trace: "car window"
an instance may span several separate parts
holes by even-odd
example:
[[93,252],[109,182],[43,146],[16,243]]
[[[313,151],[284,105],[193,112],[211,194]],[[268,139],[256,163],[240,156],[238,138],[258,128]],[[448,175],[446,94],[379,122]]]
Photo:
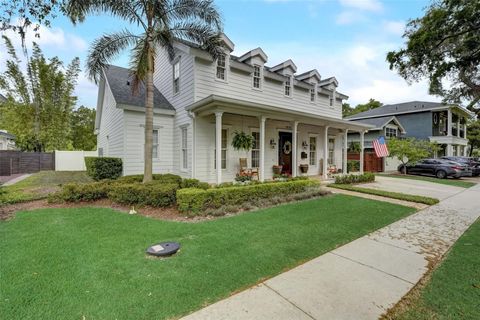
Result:
[[436,164],[436,161],[432,160],[424,160],[424,163],[427,164]]

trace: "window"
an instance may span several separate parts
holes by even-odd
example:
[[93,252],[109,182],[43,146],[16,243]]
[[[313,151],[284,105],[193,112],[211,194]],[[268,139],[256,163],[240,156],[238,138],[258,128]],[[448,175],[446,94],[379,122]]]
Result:
[[[221,140],[221,167],[222,169],[226,169],[227,159],[226,161],[227,155],[227,129],[222,129],[221,134],[222,135]],[[216,148],[214,151],[214,168],[216,168]]]
[[311,88],[310,91],[310,100],[311,102],[315,102],[316,100],[316,88],[314,87],[315,88]]
[[153,130],[152,143],[152,157],[154,158],[158,158],[158,130],[154,129],[156,130]]
[[260,66],[256,65],[254,65],[253,80],[253,87],[259,89],[260,89],[261,83],[261,75]]
[[98,148],[98,155],[99,157],[103,157],[103,148]]
[[334,105],[334,101],[333,97],[330,97],[329,103],[330,107],[333,107]]
[[335,139],[333,138],[329,138],[328,141],[328,162],[326,162],[330,165],[334,164],[334,153]]
[[187,140],[187,128],[182,128],[181,131],[181,143],[182,163],[182,169],[187,169],[188,167],[188,159]]
[[180,85],[179,81],[180,79],[180,63],[178,60],[173,66],[173,90],[174,94],[179,92],[180,90]]
[[284,94],[287,96],[291,96],[291,76],[287,76],[287,79],[285,80],[284,87]]
[[309,163],[310,165],[315,166],[317,162],[317,154],[316,150],[317,146],[317,138],[312,136],[311,138],[310,136],[309,147],[309,154],[310,158]]
[[226,55],[222,54],[217,58],[216,75],[217,79],[225,80],[226,78]]
[[251,166],[254,168],[258,168],[260,165],[260,136],[259,132],[252,132],[253,139],[253,143],[251,153]]
[[398,133],[397,129],[396,128],[386,127],[386,129],[385,134],[387,138],[397,137]]

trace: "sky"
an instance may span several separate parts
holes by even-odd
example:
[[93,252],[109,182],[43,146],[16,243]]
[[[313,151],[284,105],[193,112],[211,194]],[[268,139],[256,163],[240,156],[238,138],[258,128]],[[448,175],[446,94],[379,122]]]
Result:
[[[407,21],[412,18],[421,17],[429,1],[415,0],[216,0],[215,2],[223,18],[225,34],[236,44],[233,54],[240,55],[254,48],[261,47],[268,56],[267,66],[273,66],[291,58],[298,67],[297,74],[316,68],[323,79],[334,75],[339,82],[338,91],[349,96],[347,102],[354,106],[373,98],[385,104],[415,100],[440,101],[439,97],[429,95],[426,82],[416,83],[410,85],[393,71],[389,70],[389,65],[385,60],[386,52],[399,49],[404,43],[402,36]],[[41,45],[46,57],[58,56],[67,64],[75,57],[80,57],[82,70],[76,90],[78,104],[94,108],[96,103],[98,87],[86,77],[84,67],[90,44],[102,34],[132,27],[113,17],[103,15],[88,17],[84,23],[74,26],[67,18],[60,16],[53,20],[49,29],[41,27],[40,38],[36,39],[32,33],[27,36],[28,43],[34,40]],[[110,62],[124,67],[128,66],[128,51]],[[5,70],[6,52],[2,42],[0,46],[0,71]],[[18,36],[7,32],[17,46],[19,46]]]

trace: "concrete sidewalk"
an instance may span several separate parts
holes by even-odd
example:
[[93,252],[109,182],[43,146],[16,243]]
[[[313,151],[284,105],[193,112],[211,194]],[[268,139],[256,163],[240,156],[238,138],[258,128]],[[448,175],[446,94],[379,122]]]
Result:
[[480,215],[480,184],[443,200],[437,205],[428,208],[321,256],[245,291],[211,305],[184,318],[186,320],[213,319],[352,319],[376,319],[397,302],[411,289],[427,270],[428,259],[441,257],[463,233]]

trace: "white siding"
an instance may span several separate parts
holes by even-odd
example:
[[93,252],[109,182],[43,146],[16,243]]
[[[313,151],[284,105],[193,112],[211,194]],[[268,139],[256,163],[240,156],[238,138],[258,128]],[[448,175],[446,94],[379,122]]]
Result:
[[[125,111],[125,138],[124,175],[141,174],[144,172],[144,131],[145,115],[143,112],[129,111]],[[154,115],[153,125],[154,129],[158,129],[159,135],[158,158],[153,158],[153,173],[173,173],[173,133],[174,119],[172,116],[158,115]]]
[[318,95],[316,104],[310,102],[310,94],[309,90],[293,86],[292,96],[287,98],[284,94],[284,88],[283,83],[266,78],[264,78],[263,83],[262,90],[252,89],[252,75],[232,69],[228,70],[227,81],[220,81],[215,78],[215,64],[198,59],[195,59],[195,102],[213,94],[252,102],[270,105],[287,109],[294,110],[332,117],[341,119],[341,101],[336,99],[334,108],[329,106],[329,97],[322,95]]
[[[174,107],[176,111],[174,121],[172,151],[173,159],[172,168],[173,172],[184,177],[190,177],[192,165],[191,161],[192,143],[192,121],[185,109],[186,107],[194,102],[194,76],[193,57],[184,52],[178,51],[176,57],[180,62],[180,90],[177,94],[173,94],[173,66],[165,50],[160,49],[157,54],[154,79],[154,84],[158,89],[169,101]],[[187,127],[188,164],[188,170],[182,170],[181,153],[181,128]]]
[[103,156],[123,158],[123,145],[124,139],[123,132],[123,110],[116,107],[116,103],[108,83],[105,84],[105,89],[99,133],[97,136],[97,149],[103,148]]

